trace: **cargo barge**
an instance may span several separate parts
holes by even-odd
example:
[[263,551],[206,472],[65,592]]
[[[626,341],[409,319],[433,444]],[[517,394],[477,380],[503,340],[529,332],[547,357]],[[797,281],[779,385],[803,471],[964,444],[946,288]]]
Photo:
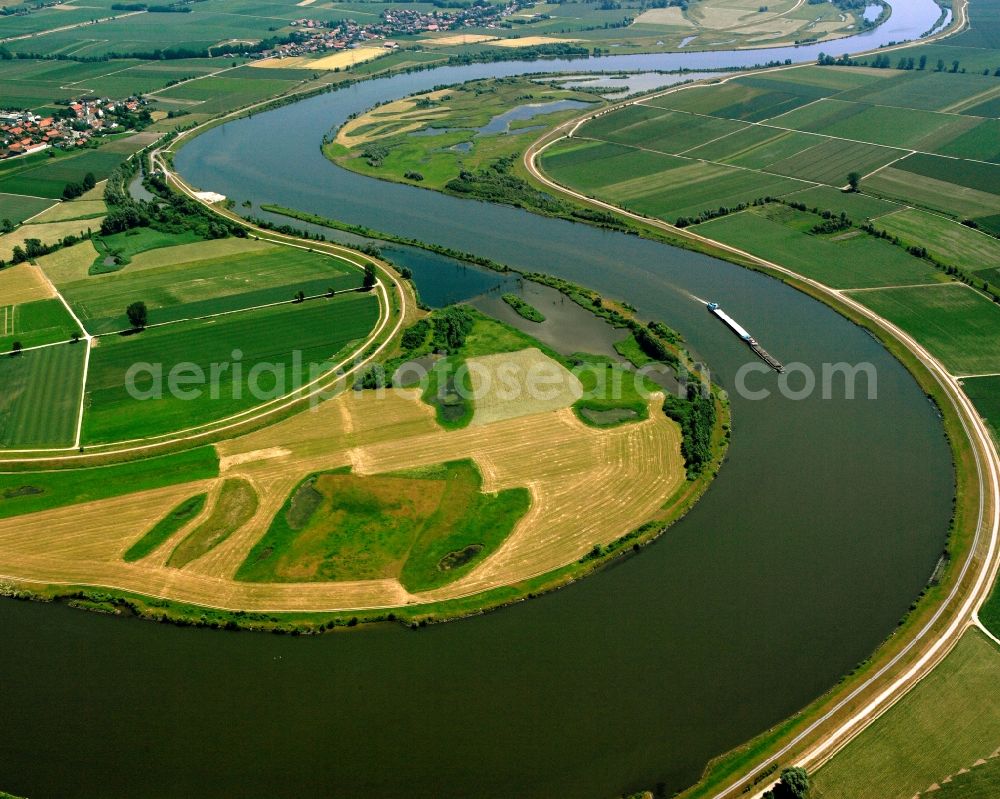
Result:
[[707,305],[708,310],[715,315],[745,342],[751,349],[756,354],[771,368],[780,373],[785,372],[782,364],[765,350],[750,334],[743,326],[721,309],[718,303],[710,301]]

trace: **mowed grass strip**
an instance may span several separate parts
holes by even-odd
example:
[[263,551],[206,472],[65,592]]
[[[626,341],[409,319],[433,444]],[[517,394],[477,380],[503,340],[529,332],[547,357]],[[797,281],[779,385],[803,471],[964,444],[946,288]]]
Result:
[[186,524],[197,516],[202,510],[207,499],[207,494],[201,493],[187,499],[172,510],[123,554],[123,559],[127,562],[134,562],[145,557],[161,545]]
[[0,473],[0,519],[104,499],[219,476],[219,462],[214,447],[205,446],[184,452],[107,466],[60,470],[8,472]]
[[1000,704],[993,701],[1000,678],[1000,651],[977,630],[969,630],[942,663],[885,714],[868,727],[813,776],[810,799],[908,799],[982,758],[990,756],[1000,744]]
[[12,355],[0,356],[0,446],[8,448],[67,447],[74,443],[81,393],[86,344],[81,342],[76,344],[62,344]]
[[[95,333],[116,332],[130,327],[125,310],[132,301],[141,300],[147,304],[150,325],[234,311],[293,299],[298,291],[310,296],[360,287],[363,273],[330,256],[290,247],[253,248],[249,241],[246,248],[227,255],[138,268],[130,264],[119,271],[93,276],[63,286],[62,292],[89,329]],[[197,252],[197,245],[188,245],[182,254]]]
[[944,263],[975,272],[993,283],[1000,284],[1000,240],[949,219],[917,209],[906,209],[878,217],[874,224],[878,228],[898,237],[906,245],[917,245],[925,247],[932,256]]
[[882,286],[911,285],[932,282],[942,279],[940,271],[889,242],[854,229],[834,234],[815,235],[809,232],[814,225],[823,221],[818,215],[798,211],[783,205],[768,205],[709,221],[694,228],[699,234],[746,250],[758,256],[778,263],[804,275],[836,288],[866,288]]
[[900,326],[930,350],[953,374],[974,374],[1000,372],[1000,308],[977,291],[957,282],[930,287],[893,288],[857,293],[855,298],[884,317]]
[[501,544],[531,504],[527,489],[507,489],[494,494],[482,493],[482,475],[470,459],[393,474],[362,476],[340,470],[311,476],[294,490],[262,539],[254,546],[236,576],[238,580],[268,582],[329,581],[398,578],[409,591],[421,591],[439,587],[467,573]]
[[217,546],[250,520],[256,512],[258,505],[258,496],[253,486],[244,479],[227,479],[223,484],[210,515],[181,541],[173,551],[167,561],[169,567],[182,568],[205,554]]
[[[86,442],[127,440],[163,434],[220,419],[284,395],[321,374],[350,343],[363,339],[378,320],[379,305],[375,295],[357,292],[330,299],[325,298],[149,329],[136,334],[104,337],[93,351],[87,387],[87,409],[84,428]],[[167,384],[170,371],[184,364],[185,374],[204,375],[205,381],[181,384],[182,391],[170,392]],[[133,364],[146,364],[134,383],[140,400],[130,394],[125,381]],[[215,364],[217,379],[211,380]],[[302,368],[296,365],[296,352]]]

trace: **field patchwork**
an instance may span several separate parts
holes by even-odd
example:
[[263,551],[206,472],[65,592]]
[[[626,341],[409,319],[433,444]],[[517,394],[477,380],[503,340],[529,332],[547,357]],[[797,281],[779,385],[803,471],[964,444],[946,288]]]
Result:
[[[346,392],[316,408],[261,431],[217,445],[224,463],[222,481],[242,481],[253,486],[258,501],[250,519],[231,531],[249,512],[249,503],[238,502],[240,513],[210,511],[224,520],[210,525],[202,512],[200,525],[210,532],[197,540],[216,544],[180,569],[165,566],[158,555],[127,563],[121,557],[158,523],[197,493],[219,494],[221,481],[198,478],[191,482],[0,521],[0,571],[34,578],[113,585],[150,594],[245,609],[326,609],[405,604],[415,599],[431,601],[486,590],[550,570],[580,558],[596,544],[607,544],[656,515],[684,480],[679,431],[659,410],[660,396],[651,397],[649,419],[608,429],[587,428],[567,408],[449,432],[437,427],[431,410],[414,391],[390,390],[381,398],[373,392]],[[338,538],[287,540],[261,561],[259,547],[275,519],[309,475],[341,469],[330,478],[342,482],[347,465],[361,492],[371,491],[364,479],[437,480],[442,464],[472,460],[482,481],[463,478],[455,496],[466,496],[473,485],[490,508],[517,523],[506,537],[484,540],[485,528],[441,536],[431,513],[423,532],[438,530],[413,550],[413,562],[399,572],[406,585],[428,589],[412,594],[394,576],[348,581],[250,582],[233,579],[243,565],[257,572],[283,563],[295,578],[327,544],[335,547]],[[305,526],[338,516],[332,505],[303,510],[301,497],[295,523],[309,515]],[[34,475],[17,475],[17,485],[32,485]],[[531,503],[525,514],[521,498],[529,493]],[[490,505],[508,496],[515,505]]]

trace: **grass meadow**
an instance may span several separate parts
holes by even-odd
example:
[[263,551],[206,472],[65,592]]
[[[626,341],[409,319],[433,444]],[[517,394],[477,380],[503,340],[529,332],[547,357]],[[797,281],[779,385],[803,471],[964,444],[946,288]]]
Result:
[[202,493],[190,497],[174,508],[162,519],[157,523],[123,554],[123,559],[127,562],[134,562],[140,560],[150,554],[201,512],[207,499],[207,494]]
[[[103,337],[93,352],[87,386],[84,440],[91,443],[124,440],[157,435],[213,421],[247,409],[262,402],[253,393],[263,394],[267,400],[290,392],[296,384],[295,351],[301,354],[304,374],[297,375],[300,383],[309,382],[308,365],[328,362],[352,342],[364,338],[377,321],[379,310],[374,294],[354,293],[330,299],[326,298],[227,315],[211,319],[147,329],[137,334]],[[242,368],[218,372],[215,394],[203,383],[197,399],[175,396],[165,388],[168,374],[178,364],[195,364],[209,378],[211,365],[239,363]],[[162,374],[162,395],[140,400],[131,397],[126,388],[126,374],[134,364],[150,364]],[[158,381],[148,370],[134,383],[138,391],[153,394]]]
[[259,501],[256,491],[250,483],[241,479],[229,479],[224,482],[208,516],[181,540],[167,559],[167,566],[181,568],[212,550],[252,518],[256,512]]
[[410,592],[434,589],[465,574],[500,545],[530,505],[527,489],[511,489],[492,494],[482,494],[482,478],[473,461],[460,461],[400,473],[359,476],[340,470],[311,476],[294,490],[262,539],[255,545],[237,573],[237,579],[249,581],[338,581],[397,577]]
[[[965,392],[973,402],[980,416],[986,419],[998,440],[1000,440],[1000,376],[987,376],[967,379],[963,381],[963,387]],[[1000,594],[994,603],[996,624],[992,627],[1000,636]]]
[[1000,795],[1000,757],[995,757],[981,764],[974,764],[969,771],[957,774],[946,784],[933,794],[933,799],[994,799]]
[[56,199],[60,198],[65,185],[70,182],[80,182],[87,173],[93,173],[97,180],[102,180],[125,159],[125,154],[98,149],[84,149],[80,151],[62,153],[49,157],[45,154],[54,150],[43,151],[38,158],[32,156],[0,164],[0,192]]

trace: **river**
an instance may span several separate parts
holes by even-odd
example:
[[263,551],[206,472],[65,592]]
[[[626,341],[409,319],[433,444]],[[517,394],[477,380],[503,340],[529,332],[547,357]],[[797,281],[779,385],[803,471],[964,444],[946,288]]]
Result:
[[[632,237],[353,175],[324,161],[319,139],[352,112],[440,83],[537,70],[581,71],[580,61],[472,65],[371,81],[216,128],[183,148],[174,161],[191,183],[235,198],[284,204],[568,277],[635,304],[643,317],[662,319],[681,331],[729,390],[749,351],[691,296],[717,300],[785,363],[870,362],[878,369],[878,399],[733,399],[734,435],[727,462],[710,490],[690,514],[647,550],[567,589],[484,616],[413,632],[389,625],[307,639],[186,629],[83,613],[60,606],[0,601],[0,623],[8,655],[0,672],[0,707],[8,732],[0,752],[0,788],[33,797],[279,796],[468,797],[611,797],[660,784],[666,796],[696,780],[707,760],[775,724],[826,690],[884,639],[928,580],[944,543],[954,493],[950,457],[938,416],[910,376],[870,335],[822,305],[768,277],[711,258]],[[591,58],[585,69],[729,66],[786,57],[799,60],[925,32],[938,17],[937,6],[920,0],[897,6],[887,26],[851,40],[795,50]],[[776,375],[755,376],[754,386],[775,389]]]

